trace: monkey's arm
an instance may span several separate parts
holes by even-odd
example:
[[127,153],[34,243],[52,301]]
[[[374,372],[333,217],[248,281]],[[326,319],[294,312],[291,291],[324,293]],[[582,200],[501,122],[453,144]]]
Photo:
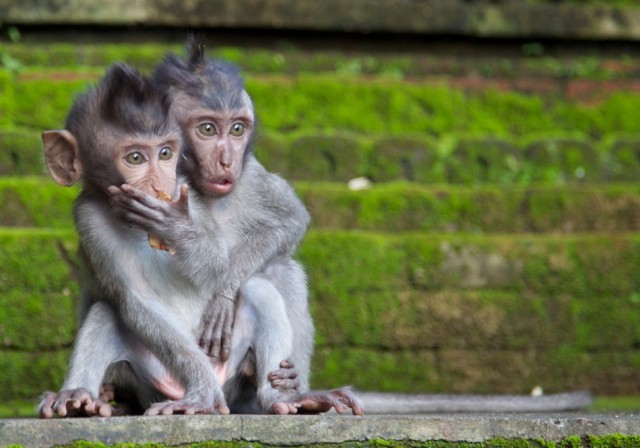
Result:
[[220,287],[220,279],[224,278],[229,263],[227,247],[224,240],[218,236],[220,233],[215,222],[209,218],[208,214],[197,201],[190,201],[187,184],[180,187],[180,197],[174,202],[170,203],[154,198],[131,186],[127,185],[109,187],[110,201],[113,212],[129,225],[159,237],[175,251],[174,256],[183,274],[188,278],[202,291],[211,291]]
[[228,311],[233,309],[241,284],[251,276],[265,267],[270,261],[279,256],[288,256],[294,252],[306,232],[310,219],[308,212],[289,184],[281,178],[267,172],[255,159],[249,158],[242,178],[248,180],[237,187],[240,200],[235,202],[245,209],[237,211],[236,224],[243,235],[230,251],[228,271],[221,288],[216,290],[206,309],[201,322],[200,345],[209,355],[224,360],[228,358],[232,320],[224,317]]
[[[197,292],[182,276],[171,272],[169,268],[161,269],[162,263],[153,263],[154,257],[164,256],[148,246],[145,235],[137,230],[132,230],[118,224],[109,212],[107,204],[81,203],[76,209],[76,222],[81,242],[99,288],[104,291],[105,298],[113,304],[117,317],[126,329],[163,363],[167,368],[177,376],[186,389],[185,396],[167,411],[188,413],[217,411],[228,414],[228,409],[211,363],[195,342],[192,335],[175,319],[180,307],[187,309],[193,305],[187,301],[191,297],[195,299]],[[180,290],[180,297],[184,302],[176,302],[174,296]],[[155,268],[146,269],[150,263]]]

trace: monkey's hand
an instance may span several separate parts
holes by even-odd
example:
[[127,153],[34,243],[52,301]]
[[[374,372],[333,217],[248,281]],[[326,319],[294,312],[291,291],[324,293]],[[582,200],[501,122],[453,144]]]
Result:
[[40,418],[49,419],[56,415],[63,417],[111,416],[113,412],[113,408],[107,403],[99,399],[95,400],[87,390],[81,388],[77,389],[63,390],[58,393],[46,392],[43,397],[39,407],[39,414]]
[[349,408],[354,415],[364,415],[364,411],[357,397],[347,387],[326,392],[309,392],[292,396],[293,397],[274,403],[271,407],[271,413],[283,415],[300,413],[303,414],[318,414],[327,412],[334,408],[340,414],[344,414]]
[[212,402],[208,403],[197,399],[187,399],[167,401],[153,404],[150,408],[145,411],[144,415],[151,416],[181,414],[188,415],[217,413],[218,414],[228,415],[230,412],[221,389],[214,397]]
[[184,238],[184,229],[192,229],[193,225],[189,213],[188,186],[184,184],[180,186],[180,196],[176,201],[168,202],[150,195],[128,184],[124,184],[119,187],[111,185],[107,190],[112,211],[124,222],[130,226],[144,231],[160,238],[172,247]]
[[298,373],[293,364],[289,360],[285,360],[280,363],[280,369],[273,371],[268,374],[268,378],[271,382],[273,388],[278,390],[285,394],[289,393],[297,393],[300,385],[300,382],[298,378]]
[[231,348],[231,338],[235,309],[235,302],[233,298],[226,295],[221,294],[213,297],[207,305],[201,319],[199,330],[200,336],[198,341],[200,346],[209,357],[216,358],[223,362],[229,359]]

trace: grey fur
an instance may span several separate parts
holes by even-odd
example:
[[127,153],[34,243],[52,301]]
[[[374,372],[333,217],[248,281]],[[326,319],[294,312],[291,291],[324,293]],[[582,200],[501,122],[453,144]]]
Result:
[[[125,361],[131,364],[141,383],[137,389],[144,408],[162,396],[152,389],[149,381],[168,371],[178,379],[186,389],[180,405],[196,412],[212,412],[215,408],[226,409],[225,400],[211,363],[195,341],[195,334],[202,311],[228,263],[226,248],[217,246],[219,240],[207,237],[216,231],[212,221],[198,213],[198,208],[178,208],[154,198],[145,197],[144,205],[125,197],[129,207],[114,202],[114,208],[124,210],[124,214],[114,214],[104,187],[121,181],[113,167],[113,141],[103,141],[100,134],[101,124],[122,132],[122,126],[109,121],[110,114],[104,114],[105,90],[110,92],[109,103],[118,105],[118,111],[134,107],[143,117],[158,117],[157,103],[148,79],[134,72],[116,67],[110,70],[98,86],[79,98],[73,106],[67,124],[79,143],[76,157],[93,163],[84,164],[83,177],[84,189],[75,202],[74,217],[80,241],[79,251],[83,270],[81,282],[82,298],[80,328],[62,391],[82,390],[87,392],[93,401],[98,401],[101,383],[109,366]],[[147,232],[124,223],[136,219],[139,207],[151,210],[159,219],[172,218],[172,227],[161,226],[177,253],[175,257],[149,247]],[[50,417],[51,408],[61,414],[66,414],[64,407],[70,405],[65,394],[60,392],[57,397],[47,394],[41,404],[41,416]],[[152,127],[136,131],[140,136],[177,129],[168,116],[168,106],[158,128],[152,121],[143,118],[142,125]],[[74,125],[78,116],[91,126],[79,127]],[[97,173],[96,168],[107,165],[107,172]],[[99,184],[93,183],[95,176],[102,176]],[[48,163],[55,163],[55,156],[47,158]],[[176,241],[172,238],[177,232],[180,238]]]

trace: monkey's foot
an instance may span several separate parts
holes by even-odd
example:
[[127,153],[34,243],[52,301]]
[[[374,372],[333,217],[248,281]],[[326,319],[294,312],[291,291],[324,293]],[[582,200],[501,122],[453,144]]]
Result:
[[86,389],[79,388],[77,389],[63,390],[58,393],[46,392],[43,396],[39,409],[39,417],[47,419],[51,418],[55,415],[62,417],[83,417],[98,416],[107,417],[113,415],[113,409],[110,404],[100,399],[94,400],[91,395]]
[[190,400],[174,400],[154,404],[145,411],[144,415],[151,416],[165,415],[182,414],[186,415],[205,414],[217,413],[222,414],[229,414],[230,410],[224,402],[208,405],[202,402],[198,402]]
[[300,385],[298,378],[298,373],[294,365],[289,361],[285,360],[280,363],[280,369],[274,371],[268,374],[268,378],[271,382],[273,388],[285,393],[289,393],[296,392]]
[[283,415],[300,413],[303,414],[318,414],[327,412],[334,408],[339,414],[343,414],[350,409],[354,415],[364,415],[364,411],[357,397],[347,387],[326,392],[309,392],[293,396],[282,401],[276,402],[271,407],[271,413]]

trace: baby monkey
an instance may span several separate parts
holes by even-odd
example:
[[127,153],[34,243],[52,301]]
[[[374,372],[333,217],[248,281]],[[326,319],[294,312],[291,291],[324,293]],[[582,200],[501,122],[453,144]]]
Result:
[[[224,395],[212,364],[196,342],[196,331],[208,300],[228,262],[225,250],[213,247],[217,242],[211,235],[208,216],[198,213],[198,207],[191,207],[186,185],[178,186],[176,171],[181,149],[181,132],[170,116],[170,99],[147,78],[122,63],[109,68],[97,86],[77,98],[69,112],[64,129],[44,132],[45,161],[52,178],[61,185],[70,186],[82,180],[82,190],[74,205],[74,218],[79,238],[79,253],[82,266],[80,324],[66,378],[59,393],[46,393],[40,406],[40,415],[45,418],[69,413],[110,415],[113,409],[100,398],[100,387],[106,372],[111,371],[114,383],[125,377],[144,410],[153,415],[160,408],[166,413],[229,412]],[[127,211],[125,222],[110,204],[111,188],[143,195],[160,219],[146,223],[149,231],[138,230],[126,222],[135,219],[135,211]],[[175,252],[174,256],[149,246],[149,235],[162,235],[160,240]],[[169,202],[156,198],[165,194],[176,200]],[[220,253],[220,258],[205,256],[213,252]],[[164,224],[170,217],[171,225]]]
[[[206,57],[202,45],[191,38],[186,59],[169,55],[156,69],[152,79],[172,95],[172,113],[183,133],[185,153],[179,167],[189,179],[194,199],[204,210],[217,241],[208,257],[216,259],[228,257],[225,271],[220,273],[201,320],[198,339],[201,346],[216,362],[221,381],[232,411],[289,414],[301,412],[323,412],[334,408],[339,412],[364,413],[357,399],[348,388],[325,392],[309,392],[309,376],[314,330],[309,310],[306,277],[302,266],[292,258],[308,226],[310,216],[290,185],[282,178],[265,170],[251,152],[255,123],[253,104],[235,67]],[[143,215],[147,209],[148,216],[138,221],[126,221],[144,231],[166,238],[143,221],[156,221],[154,210],[146,207],[143,199],[124,191],[113,197],[121,202],[123,211],[129,208]],[[286,360],[296,368],[281,368],[282,360]]]
[[[199,196],[191,198],[186,184],[178,187],[176,167],[181,151],[181,133],[170,113],[171,99],[151,81],[125,65],[117,64],[110,68],[97,86],[77,98],[68,115],[64,129],[43,133],[46,164],[53,180],[68,187],[82,180],[82,191],[74,206],[74,218],[80,241],[79,249],[82,265],[80,325],[66,378],[59,393],[46,392],[40,405],[40,417],[76,415],[110,415],[115,411],[99,392],[107,372],[109,382],[133,392],[141,408],[149,415],[181,413],[229,413],[228,401],[238,409],[266,411],[264,407],[256,405],[255,383],[246,380],[248,372],[265,357],[280,356],[260,385],[279,388],[264,394],[281,398],[272,404],[286,402],[287,412],[293,412],[298,404],[283,399],[297,393],[298,381],[291,372],[291,365],[281,361],[290,357],[281,346],[274,354],[257,343],[284,313],[282,302],[269,309],[262,294],[243,294],[238,303],[233,338],[236,350],[233,363],[212,363],[197,343],[198,330],[213,292],[224,288],[227,270],[232,262],[227,237]],[[306,286],[303,272],[285,258],[262,273],[283,289],[290,283]],[[326,394],[322,405],[345,410],[340,392]],[[244,291],[263,290],[261,277],[243,284]],[[149,243],[150,234],[175,253],[153,249]],[[176,199],[168,202],[159,197],[165,193]],[[240,380],[228,382],[231,372]]]

